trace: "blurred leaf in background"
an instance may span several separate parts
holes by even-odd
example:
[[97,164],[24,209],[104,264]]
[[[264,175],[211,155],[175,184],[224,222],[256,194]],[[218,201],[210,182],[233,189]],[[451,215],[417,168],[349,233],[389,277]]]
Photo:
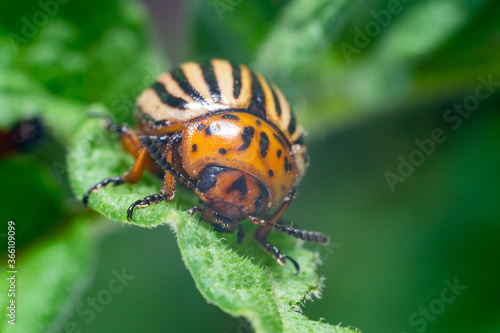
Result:
[[[24,117],[41,114],[50,129],[46,142],[34,154],[19,154],[0,163],[6,191],[2,195],[2,221],[14,219],[19,227],[19,265],[36,268],[28,279],[19,277],[19,291],[30,289],[33,281],[49,273],[37,267],[33,248],[42,252],[64,241],[60,237],[82,229],[79,235],[96,235],[93,243],[68,236],[61,258],[82,255],[82,266],[62,265],[44,281],[59,285],[52,294],[33,294],[34,305],[48,297],[57,298],[44,314],[43,326],[69,332],[73,322],[80,331],[249,331],[248,323],[228,316],[206,302],[193,287],[190,276],[180,258],[175,238],[167,228],[146,229],[123,227],[109,237],[102,231],[92,234],[91,223],[72,222],[83,213],[68,187],[65,157],[66,147],[80,126],[90,103],[103,103],[119,121],[131,121],[134,98],[170,63],[152,40],[152,25],[162,27],[166,21],[178,24],[168,31],[157,29],[158,37],[176,40],[179,50],[167,50],[178,62],[218,57],[248,64],[276,83],[285,93],[309,133],[307,141],[313,162],[299,189],[299,194],[285,217],[301,227],[327,233],[335,247],[317,248],[324,263],[318,271],[326,277],[323,299],[305,303],[302,311],[309,317],[361,328],[365,332],[499,332],[500,289],[497,285],[500,224],[499,90],[500,4],[492,0],[347,1],[316,0],[262,1],[213,0],[169,1],[169,11],[161,11],[162,1],[146,0],[153,22],[142,4],[135,1],[48,1],[42,3],[3,1],[0,6],[0,126],[5,129]],[[112,278],[123,267],[134,279],[104,307],[89,313],[88,299],[103,297]],[[91,276],[92,257],[96,260],[94,281],[83,297],[69,290],[71,284],[82,293],[84,276]],[[103,240],[99,257],[85,252],[77,244],[94,247],[97,240]],[[185,191],[177,204],[186,205],[195,199]],[[441,130],[440,143],[432,138],[436,130]],[[12,33],[21,37],[13,48]],[[465,287],[451,291],[449,283]],[[398,177],[388,182],[387,171]],[[144,184],[154,187],[152,176]],[[59,312],[56,304],[66,304]],[[280,234],[271,240],[281,242]],[[90,221],[98,215],[88,214]]]
[[[82,211],[67,183],[66,152],[65,145],[74,139],[74,135],[83,120],[89,103],[104,103],[117,110],[127,110],[122,119],[133,119],[129,105],[133,105],[135,96],[150,83],[166,64],[166,59],[160,56],[152,45],[151,29],[147,21],[147,13],[141,5],[134,2],[34,1],[21,4],[11,1],[3,1],[0,6],[0,128],[6,132],[19,121],[38,115],[47,128],[38,148],[31,152],[22,152],[0,159],[0,173],[3,177],[0,216],[5,229],[1,231],[2,272],[6,272],[7,256],[7,221],[15,221],[16,266],[19,270],[16,281],[18,326],[12,326],[5,321],[9,317],[3,316],[1,331],[37,332],[66,330],[72,326],[68,320],[93,273],[98,242],[106,234],[101,226],[94,232],[95,217],[77,217]],[[3,278],[0,301],[5,311],[8,303],[8,280]]]

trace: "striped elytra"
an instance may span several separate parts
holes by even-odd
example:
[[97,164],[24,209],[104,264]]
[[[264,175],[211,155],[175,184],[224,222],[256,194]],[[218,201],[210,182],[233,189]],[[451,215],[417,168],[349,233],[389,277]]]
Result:
[[153,85],[141,94],[137,102],[137,109],[140,116],[152,127],[160,127],[164,123],[182,123],[200,116],[206,113],[227,110],[245,112],[250,113],[271,123],[281,131],[291,144],[300,144],[305,131],[297,122],[288,102],[277,87],[263,78],[259,73],[250,70],[244,65],[233,64],[224,60],[212,60],[204,63],[189,62],[181,65],[168,73],[161,74]]
[[[188,175],[194,179],[199,178],[199,172],[208,164],[219,164],[249,173],[263,183],[269,192],[266,204],[271,208],[277,206],[290,190],[297,185],[305,173],[307,154],[303,141],[304,131],[297,122],[289,104],[279,89],[256,72],[249,69],[245,66],[215,59],[204,63],[190,62],[184,63],[167,73],[161,74],[153,85],[139,96],[137,103],[137,112],[141,127],[145,133],[162,134],[164,129],[177,124],[179,131],[187,132],[186,128],[192,129],[193,125],[206,127],[202,133],[204,137],[197,137],[196,131],[189,134],[183,132],[182,157],[184,167],[191,171],[190,164],[198,165]],[[236,127],[240,126],[242,133],[237,135],[238,141],[227,137],[227,133],[214,133],[217,125],[222,121],[226,127],[231,123]],[[238,120],[238,113],[252,115],[254,119]],[[215,123],[213,116],[223,114]],[[257,144],[255,148],[245,150],[253,143]],[[293,178],[283,181],[283,175]],[[269,128],[262,131],[262,126]],[[274,151],[269,146],[276,147]],[[284,151],[286,156],[280,156]],[[245,163],[250,160],[253,164]]]
[[[283,254],[266,240],[271,229],[275,228],[298,238],[321,243],[327,242],[327,237],[319,233],[308,232],[282,226],[277,223],[294,198],[296,188],[305,173],[309,158],[304,142],[305,132],[298,122],[282,92],[260,74],[242,65],[216,59],[200,63],[188,62],[158,76],[155,82],[138,97],[136,106],[137,128],[133,131],[125,125],[117,125],[108,120],[108,128],[119,133],[124,147],[136,160],[131,169],[120,177],[107,178],[91,187],[83,197],[85,206],[91,193],[111,183],[118,185],[125,183],[133,184],[139,181],[144,170],[163,176],[163,185],[158,194],[151,195],[132,204],[127,211],[127,217],[130,221],[135,208],[172,200],[175,195],[176,183],[180,183],[191,189],[199,196],[202,207],[195,206],[190,210],[191,214],[201,211],[201,219],[214,227],[216,231],[230,233],[238,230],[238,243],[243,240],[244,232],[240,223],[244,218],[258,225],[254,238],[283,265],[288,258],[299,272],[299,266],[296,261]],[[259,218],[265,211],[275,210],[264,219]]]

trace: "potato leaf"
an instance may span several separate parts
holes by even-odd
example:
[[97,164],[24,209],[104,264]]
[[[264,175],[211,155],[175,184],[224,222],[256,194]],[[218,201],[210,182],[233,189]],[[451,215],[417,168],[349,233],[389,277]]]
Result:
[[[133,186],[123,185],[116,187],[109,187],[93,193],[90,197],[89,206],[108,218],[124,223],[132,223],[138,226],[151,227],[167,224],[176,232],[179,246],[185,263],[192,275],[199,290],[207,300],[233,316],[242,316],[248,319],[257,332],[313,332],[347,332],[351,330],[309,320],[301,314],[299,304],[312,294],[320,294],[320,277],[315,273],[319,257],[317,253],[302,247],[303,243],[284,235],[272,239],[286,253],[299,261],[302,270],[298,277],[294,275],[293,265],[280,266],[248,237],[241,246],[236,246],[235,236],[215,232],[212,228],[184,212],[196,203],[195,195],[184,191],[179,191],[179,197],[172,203],[162,203],[142,209],[136,209],[133,222],[126,221],[126,211],[131,203],[146,196],[157,192],[161,185],[161,181],[147,174],[144,180]],[[106,177],[121,175],[132,164],[133,159],[122,151],[113,134],[107,132],[96,119],[90,119],[83,126],[70,152],[68,162],[70,173],[70,180],[75,192],[80,198],[90,186]],[[248,230],[250,222],[243,226]]]

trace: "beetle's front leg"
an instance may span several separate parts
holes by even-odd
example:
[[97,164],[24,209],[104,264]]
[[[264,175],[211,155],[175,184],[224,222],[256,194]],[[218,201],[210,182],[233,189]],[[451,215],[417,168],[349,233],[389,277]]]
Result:
[[153,174],[160,175],[159,170],[154,163],[147,150],[143,147],[139,138],[131,128],[126,124],[119,124],[115,123],[109,118],[104,117],[103,120],[103,125],[110,131],[119,135],[121,140],[122,147],[136,159],[133,165],[126,173],[121,176],[106,178],[100,182],[92,186],[83,196],[82,201],[85,207],[87,207],[90,194],[101,189],[111,183],[114,187],[125,183],[132,184],[137,183],[142,177],[144,170],[147,169]]
[[145,199],[138,200],[131,205],[127,210],[127,220],[130,221],[134,221],[133,217],[132,219],[133,212],[136,207],[147,207],[152,204],[156,204],[164,200],[164,199],[161,195],[157,194],[153,194],[144,198]]
[[[173,156],[174,145],[177,140],[173,137],[163,136],[159,137],[155,136],[141,136],[140,139],[144,147],[143,149],[148,152],[153,159],[165,170],[163,185],[158,194],[153,194],[135,202],[127,209],[127,220],[133,221],[132,215],[135,208],[138,207],[146,207],[152,204],[156,204],[162,201],[171,201],[175,197],[176,181],[174,176],[176,173],[173,167]],[[166,144],[166,149],[163,148]]]
[[142,147],[141,143],[138,137],[135,133],[129,126],[129,125],[124,123],[120,124],[114,122],[109,118],[104,118],[102,121],[104,126],[110,131],[119,135],[123,149],[130,153],[134,158],[137,158]]
[[110,183],[113,183],[114,186],[120,185],[124,183],[122,177],[119,176],[115,177],[106,178],[100,182],[94,185],[89,189],[87,190],[82,199],[83,204],[85,208],[88,208],[88,200],[91,193],[96,191],[106,186]]
[[107,178],[89,188],[82,198],[83,205],[87,208],[90,194],[105,187],[110,183],[116,186],[126,183],[133,184],[138,182],[141,178],[145,169],[147,169],[154,174],[158,174],[158,169],[149,155],[142,145],[138,137],[132,129],[126,124],[117,124],[107,117],[102,117],[103,125],[110,131],[119,135],[123,149],[132,155],[136,159],[133,165],[124,175]]
[[265,251],[271,254],[277,261],[280,265],[285,265],[285,259],[290,260],[293,264],[296,270],[296,275],[300,274],[300,266],[295,260],[288,256],[282,253],[277,247],[272,245],[271,243],[266,240],[273,226],[267,225],[262,225],[257,228],[254,234],[254,238],[257,242],[261,244]]
[[[176,171],[174,167],[174,160],[173,151],[174,145],[179,143],[182,138],[182,133],[180,132],[169,136],[165,135],[161,136],[143,136],[139,137],[143,146],[147,149],[151,156],[165,172],[165,177],[164,184],[160,193],[168,201],[172,200],[175,193],[175,181],[177,180],[188,188],[193,190],[200,198],[206,201],[208,200],[206,195],[198,190],[196,186],[192,181]],[[167,146],[166,150],[167,154],[165,156],[165,151],[160,148],[166,144]]]
[[144,171],[147,166],[150,165],[150,158],[145,148],[141,148],[137,158],[134,163],[132,167],[122,176],[118,176],[109,178],[106,178],[100,182],[92,186],[84,195],[82,199],[84,206],[87,207],[88,205],[88,200],[91,193],[101,189],[111,183],[116,186],[126,183],[133,184],[138,182],[142,177]]

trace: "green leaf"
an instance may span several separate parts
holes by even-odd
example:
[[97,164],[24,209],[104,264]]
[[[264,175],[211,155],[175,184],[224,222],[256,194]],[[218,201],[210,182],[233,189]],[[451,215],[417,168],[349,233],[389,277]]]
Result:
[[[0,305],[4,310],[10,305],[11,299],[15,300],[15,326],[8,323],[5,316],[0,325],[0,332],[24,332],[29,333],[44,332],[54,328],[57,332],[58,319],[71,313],[65,313],[65,309],[71,309],[73,303],[89,282],[88,273],[93,262],[95,251],[95,243],[93,237],[92,224],[84,218],[80,218],[73,222],[63,231],[46,238],[34,244],[21,254],[16,250],[15,277],[15,296],[12,298],[8,296],[7,292],[10,288],[10,281],[5,278],[12,276],[9,269],[1,271],[3,277],[0,281]],[[7,263],[7,257],[3,256],[2,262]]]
[[[167,223],[176,233],[182,256],[198,288],[207,300],[233,316],[243,316],[249,320],[257,332],[305,332],[348,332],[349,330],[319,322],[311,321],[298,312],[299,304],[311,294],[320,294],[320,279],[316,273],[318,254],[302,247],[303,242],[284,235],[274,235],[271,239],[280,248],[298,261],[302,269],[299,275],[295,277],[293,265],[281,267],[254,242],[248,237],[241,246],[236,246],[235,235],[217,233],[209,226],[188,215],[185,211],[196,203],[196,196],[185,191],[178,191],[179,197],[172,203],[162,203],[142,209],[136,209],[134,213],[135,222],[127,222],[126,217],[126,209],[136,200],[157,192],[161,185],[161,181],[146,174],[146,178],[134,186],[124,185],[102,189],[90,195],[89,206],[111,219],[144,227],[152,227]],[[71,184],[79,198],[91,186],[104,178],[123,174],[133,162],[132,158],[121,151],[114,135],[107,132],[96,118],[86,121],[79,133],[68,158]],[[244,223],[245,230],[253,226]]]

